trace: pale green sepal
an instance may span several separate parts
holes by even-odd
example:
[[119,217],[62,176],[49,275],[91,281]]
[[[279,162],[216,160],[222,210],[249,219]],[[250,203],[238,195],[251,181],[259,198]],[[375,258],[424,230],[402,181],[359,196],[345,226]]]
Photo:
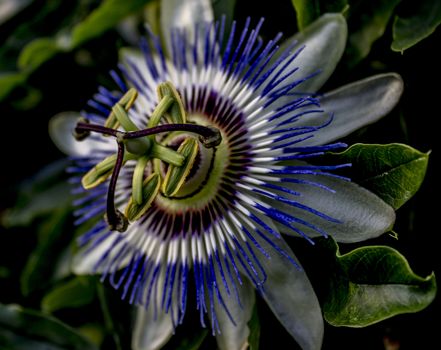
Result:
[[125,212],[126,217],[132,222],[138,220],[149,208],[152,202],[158,194],[161,184],[160,177],[157,173],[153,173],[144,181],[142,191],[142,204],[137,204],[133,199],[133,197],[131,197],[127,206]]
[[205,35],[205,28],[204,23],[211,23],[214,19],[214,17],[211,0],[161,0],[160,17],[160,22],[164,41],[165,41],[168,53],[172,53],[171,34],[173,28],[178,28],[185,31],[187,33],[187,37],[192,39],[196,36],[194,32],[196,29],[195,24],[199,23],[198,29],[198,33],[201,38]]
[[[236,298],[231,295],[229,297],[224,284],[225,283],[219,282],[218,284],[221,294],[226,296],[224,302],[230,314],[225,313],[224,306],[220,303],[215,303],[214,305],[219,324],[220,332],[216,336],[216,342],[219,350],[240,350],[247,349],[249,344],[250,328],[248,323],[252,317],[255,304],[255,291],[252,284],[244,278],[241,285],[237,290],[238,298],[240,298],[241,304],[238,303]],[[216,277],[217,281],[223,281],[217,272]],[[235,324],[231,321],[230,317],[234,320]]]
[[286,73],[298,66],[299,71],[287,78],[286,85],[295,80],[305,78],[313,74],[318,74],[311,78],[301,83],[296,90],[310,93],[318,91],[322,85],[326,82],[334,71],[345,49],[347,37],[347,24],[343,15],[336,13],[329,13],[322,16],[308,26],[301,32],[286,41],[281,47],[281,51],[295,41],[299,42],[294,50],[304,45],[303,50],[296,59],[285,68]]
[[164,195],[169,197],[176,195],[176,194],[182,186],[192,167],[196,158],[199,149],[199,145],[196,139],[188,138],[181,144],[177,152],[181,154],[186,158],[181,166],[177,167],[172,165],[169,166],[162,188]]
[[112,151],[114,148],[114,143],[104,142],[101,140],[94,138],[87,138],[80,142],[76,141],[73,134],[81,116],[79,112],[62,112],[52,117],[49,122],[49,135],[56,146],[64,153],[73,156],[89,156],[91,151],[91,150],[100,151]]
[[314,132],[314,137],[305,140],[301,142],[301,146],[312,146],[325,144],[341,138],[364,126],[375,122],[390,112],[398,102],[403,91],[404,85],[403,81],[399,75],[395,73],[385,73],[376,75],[342,86],[335,90],[325,93],[320,102],[321,108],[326,112],[322,114],[312,114],[307,117],[299,119],[295,126],[302,126],[321,125],[329,120],[330,116],[334,116],[329,127],[320,128]]
[[[267,280],[263,283],[261,295],[280,322],[300,346],[302,350],[320,350],[322,346],[324,327],[323,317],[318,299],[305,271],[299,266],[299,268],[293,266],[292,261],[298,261],[291,249],[283,239],[278,239],[274,242],[279,248],[285,252],[283,255],[277,252],[263,239],[256,235],[256,240],[268,254],[270,258],[262,257],[260,261],[267,275]],[[290,261],[285,257],[289,257]]]

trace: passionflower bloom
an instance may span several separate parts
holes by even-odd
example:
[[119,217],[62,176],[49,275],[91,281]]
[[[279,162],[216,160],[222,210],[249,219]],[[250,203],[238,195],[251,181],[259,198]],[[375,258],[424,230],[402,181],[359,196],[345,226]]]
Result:
[[204,23],[192,27],[171,30],[165,48],[153,33],[141,42],[141,51],[126,51],[118,72],[111,72],[119,91],[100,87],[81,119],[64,114],[51,120],[50,131],[55,143],[72,158],[72,182],[75,186],[77,224],[92,222],[94,226],[78,240],[82,248],[73,264],[75,273],[99,273],[131,303],[138,305],[133,341],[134,349],[158,349],[165,343],[184,318],[188,298],[193,298],[200,314],[200,323],[211,327],[220,349],[241,349],[246,347],[249,331],[247,326],[255,300],[256,289],[286,329],[304,349],[320,349],[323,333],[323,320],[318,300],[306,275],[282,235],[305,238],[313,244],[312,237],[331,235],[340,242],[355,242],[378,236],[391,228],[395,218],[393,209],[372,193],[332,172],[349,164],[319,165],[307,161],[325,152],[346,147],[335,140],[385,115],[396,103],[402,91],[402,80],[395,74],[378,75],[321,95],[315,93],[333,71],[342,52],[346,38],[346,23],[341,15],[326,15],[314,23],[301,35],[279,48],[280,35],[265,43],[258,36],[263,21],[226,28],[224,21]]

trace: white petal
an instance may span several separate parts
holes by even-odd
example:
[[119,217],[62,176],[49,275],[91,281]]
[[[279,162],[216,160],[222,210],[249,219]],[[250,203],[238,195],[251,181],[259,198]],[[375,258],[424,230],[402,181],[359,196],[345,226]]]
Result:
[[[154,313],[154,308],[150,307],[146,310],[143,306],[138,306],[136,312],[135,327],[132,336],[132,350],[157,350],[167,343],[173,333],[173,326],[170,314],[166,314],[161,310],[158,311],[156,319]],[[162,293],[158,293],[158,295],[162,295]]]
[[[72,272],[78,275],[98,274],[103,273],[108,270],[108,262],[114,258],[123,247],[126,240],[118,240],[119,233],[114,232],[114,234],[108,236],[98,244],[97,244],[89,251],[91,245],[94,241],[79,249],[79,250],[74,256],[72,262]],[[115,269],[121,269],[129,264],[133,251],[131,250],[120,259],[118,259],[117,265],[112,267],[111,273]],[[107,255],[105,262],[97,266],[97,264],[106,253]],[[108,229],[104,229],[103,234],[104,232]]]
[[168,52],[171,52],[170,47],[171,49],[171,28],[180,28],[185,29],[186,33],[189,34],[188,38],[193,38],[195,25],[197,23],[213,22],[214,16],[210,0],[161,0],[161,25],[163,37],[167,44]]
[[228,297],[222,282],[219,281],[218,285],[222,294],[224,297],[224,301],[228,309],[236,324],[236,325],[233,324],[221,305],[216,303],[215,308],[220,330],[220,334],[216,334],[216,339],[219,350],[241,350],[246,348],[250,331],[248,327],[248,322],[250,321],[255,301],[255,291],[250,282],[244,278],[242,280],[242,285],[237,284],[239,297],[241,302],[241,306],[238,304],[236,296],[233,289]]
[[82,141],[77,141],[73,136],[73,132],[80,117],[80,114],[76,112],[64,112],[53,116],[49,122],[49,135],[56,146],[64,153],[71,156],[84,156],[91,155],[93,151],[108,150],[115,150],[115,144],[111,142],[103,142],[97,141],[91,138],[87,138]]
[[[301,193],[301,196],[293,196],[289,198],[340,221],[340,223],[332,222],[309,212],[277,201],[272,201],[273,206],[283,211],[310,223],[323,230],[340,242],[357,242],[377,237],[387,231],[393,226],[395,219],[395,214],[393,209],[377,196],[354,183],[336,178],[318,175],[313,179],[309,176],[298,176],[298,178],[317,182],[335,191],[335,193],[325,189],[309,185],[285,184],[290,188]],[[311,237],[322,235],[302,225],[297,226]],[[288,228],[278,225],[282,232],[287,233]]]
[[312,92],[316,92],[328,79],[334,70],[343,53],[346,44],[347,36],[347,26],[345,18],[340,14],[326,14],[322,16],[302,31],[286,41],[282,48],[287,46],[294,41],[298,41],[297,47],[306,46],[300,54],[287,68],[287,71],[299,66],[299,71],[292,76],[292,80],[303,78],[317,72],[321,72],[319,74],[299,85],[297,91]]
[[374,76],[346,85],[325,94],[321,102],[321,107],[326,113],[326,115],[311,115],[312,119],[307,117],[299,121],[296,125],[319,125],[329,118],[330,113],[334,115],[334,119],[330,125],[323,128],[314,133],[314,137],[301,143],[301,145],[318,145],[325,144],[345,136],[358,129],[364,126],[375,122],[390,112],[397,103],[403,91],[403,82],[400,76],[394,73],[387,73]]
[[81,275],[88,275],[102,272],[104,271],[104,267],[94,271],[94,267],[97,263],[113,244],[115,240],[112,238],[108,237],[100,244],[95,247],[91,251],[86,253],[87,247],[81,249],[74,255],[71,266],[71,269],[74,274]]
[[[261,239],[257,238],[259,242],[270,255],[271,259],[261,258],[260,261],[268,276],[267,280],[264,284],[264,292],[263,296],[272,311],[282,324],[304,350],[317,350],[321,348],[324,328],[321,310],[319,303],[312,286],[305,272],[297,268],[273,249],[265,242]],[[296,260],[294,254],[287,244],[282,239],[273,241],[293,259]]]

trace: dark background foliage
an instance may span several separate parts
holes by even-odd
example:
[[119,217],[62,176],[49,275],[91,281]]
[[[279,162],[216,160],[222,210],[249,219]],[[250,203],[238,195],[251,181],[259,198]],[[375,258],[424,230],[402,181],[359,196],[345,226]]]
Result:
[[[54,262],[72,239],[72,222],[67,205],[36,215],[30,213],[30,219],[16,225],[6,219],[15,208],[22,208],[40,192],[50,185],[51,179],[33,184],[38,170],[64,157],[49,140],[47,130],[48,120],[57,113],[68,110],[80,111],[99,85],[113,86],[107,72],[116,66],[119,48],[128,44],[117,29],[113,28],[77,48],[56,55],[30,73],[26,82],[17,87],[0,102],[0,108],[2,121],[0,187],[1,194],[0,213],[3,219],[0,228],[0,304],[19,304],[26,308],[41,310],[43,297],[58,284],[51,277]],[[361,59],[354,60],[353,47],[349,46],[335,73],[323,89],[325,91],[373,74],[394,71],[401,75],[405,83],[405,91],[399,104],[392,113],[379,122],[347,137],[347,143],[405,143],[423,152],[432,151],[426,178],[419,192],[397,212],[397,222],[394,229],[399,235],[399,240],[387,235],[369,244],[384,244],[394,247],[406,257],[414,271],[421,276],[427,276],[433,271],[440,276],[441,270],[438,250],[437,201],[438,197],[439,131],[436,126],[440,115],[437,105],[439,94],[440,30],[402,53],[391,51],[393,21],[389,20],[383,35],[374,43],[368,55]],[[400,315],[366,328],[356,329],[325,326],[324,349],[396,349],[433,348],[439,345],[437,326],[441,307],[438,297],[429,307],[418,313]],[[0,24],[0,72],[15,71],[17,55],[24,45],[34,38],[53,35],[81,18],[99,5],[99,1],[35,0],[8,20]],[[119,343],[124,350],[130,339],[130,317],[128,308],[111,289],[93,288],[90,303],[54,311],[54,316],[95,339],[102,338],[102,349],[118,348]],[[281,30],[287,37],[297,32],[296,15],[291,1],[238,0],[235,9],[235,17],[241,22],[248,16],[257,19],[263,16],[266,20],[262,34],[266,37],[271,37]],[[261,349],[273,349],[275,340],[283,343],[285,348],[295,348],[296,344],[280,325],[265,304],[259,300],[258,311],[261,327]],[[314,274],[313,282],[320,295],[320,271],[325,270],[321,263],[320,252],[300,241],[292,240],[292,247],[301,260]],[[347,14],[350,33],[359,29],[363,13],[370,13],[365,1],[349,1],[351,6]],[[168,348],[182,345],[182,339],[197,339],[198,320],[189,313],[187,325],[178,330],[177,335]],[[412,13],[413,1],[404,1],[394,10],[403,15]],[[0,344],[14,331],[7,328],[0,331]],[[25,276],[30,267],[39,266],[37,275]],[[202,348],[212,348],[213,340],[208,336]],[[107,310],[103,313],[103,299],[108,301]],[[70,282],[73,276],[63,276],[62,281]],[[18,331],[19,336],[27,337],[25,331]],[[36,247],[40,247],[42,255],[36,254]],[[346,252],[355,247],[341,247]],[[108,312],[115,321],[109,323]],[[42,249],[41,241],[48,243]]]

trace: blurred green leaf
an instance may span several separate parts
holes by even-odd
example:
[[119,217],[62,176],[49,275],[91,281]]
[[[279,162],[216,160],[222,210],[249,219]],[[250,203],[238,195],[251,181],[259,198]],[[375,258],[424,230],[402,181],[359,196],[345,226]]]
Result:
[[349,26],[349,37],[347,50],[349,65],[352,66],[356,64],[368,55],[371,49],[372,44],[383,35],[387,25],[393,14],[396,7],[402,0],[372,0],[370,1],[359,1],[354,4],[351,3],[348,20]]
[[183,340],[182,341],[176,348],[176,350],[198,350],[201,346],[208,334],[208,331],[206,330],[201,329],[201,330],[191,337],[188,337]]
[[348,5],[348,0],[332,0],[328,1],[322,0],[291,0],[296,11],[297,23],[299,30],[302,30],[323,14],[333,12],[344,12]]
[[398,314],[416,312],[425,308],[434,300],[436,293],[436,281],[433,273],[425,278],[416,275],[411,269],[406,259],[396,250],[386,246],[371,246],[358,248],[344,255],[339,254],[337,244],[331,239],[327,239],[320,242],[334,255],[333,275],[330,281],[330,289],[323,305],[323,310],[325,318],[329,323],[335,326],[362,327],[375,323]]
[[4,73],[0,73],[0,101],[2,100],[12,92],[14,88],[22,84],[26,81],[27,77],[27,74],[23,72],[2,72]]
[[219,19],[223,16],[225,15],[226,19],[226,28],[230,28],[231,24],[234,19],[234,13],[236,5],[237,0],[216,0],[214,1],[213,2],[213,10],[215,19]]
[[82,22],[75,27],[72,32],[72,37],[71,48],[76,47],[91,39],[96,37],[113,27],[125,17],[142,9],[150,0],[127,0],[123,1],[119,0],[106,0]]
[[21,288],[23,295],[27,296],[34,291],[45,287],[50,283],[52,275],[57,267],[57,262],[61,252],[60,247],[60,241],[68,240],[70,238],[63,236],[66,221],[70,216],[70,210],[67,208],[61,208],[56,211],[45,221],[40,225],[38,230],[39,236],[39,240],[37,246],[29,256],[21,276]]
[[343,152],[329,155],[338,161],[352,163],[351,172],[350,176],[352,180],[375,193],[395,209],[399,208],[417,192],[423,181],[425,176],[428,163],[429,154],[421,152],[409,146],[402,144],[373,145],[363,144],[355,144]]
[[105,336],[105,330],[101,324],[95,323],[87,323],[77,328],[78,332],[83,336],[88,339],[94,344],[98,346],[101,346],[104,340]]
[[293,5],[296,11],[297,23],[299,30],[301,30],[311,23],[317,18],[319,17],[320,13],[319,4],[319,0],[292,0]]
[[94,300],[96,289],[96,282],[94,277],[84,276],[78,276],[66,282],[62,282],[48,293],[44,297],[41,302],[41,307],[44,312],[51,313],[58,310],[66,308],[72,308],[79,307],[90,304]]
[[97,347],[91,343],[72,328],[53,317],[45,315],[33,310],[25,309],[18,305],[4,305],[0,304],[0,348],[4,349],[19,350],[33,349],[34,350],[64,350],[68,349],[87,350],[97,350]]
[[391,50],[402,52],[432,34],[441,22],[441,2],[438,0],[424,0],[419,2],[415,2],[413,6],[414,11],[410,17],[405,17],[395,16],[393,28],[393,41],[391,45]]
[[97,37],[113,27],[126,17],[131,14],[141,10],[150,0],[105,0],[83,20],[73,27],[71,31],[67,29],[59,30],[59,33],[53,37],[38,38],[26,44],[21,51],[18,60],[19,72],[11,72],[0,76],[0,101],[6,97],[14,88],[24,83],[29,75],[47,61],[60,52],[67,52],[75,49],[86,42]]
[[119,319],[114,317],[110,310],[110,302],[107,296],[108,293],[102,283],[98,282],[96,285],[96,290],[102,313],[105,328],[108,334],[112,335],[113,341],[117,350],[122,350],[122,344],[118,325]]
[[260,334],[260,330],[261,328],[258,314],[257,310],[257,306],[255,305],[254,307],[252,316],[249,322],[248,321],[248,326],[250,330],[250,334],[248,338],[249,348],[249,350],[258,350],[259,348]]
[[21,52],[19,56],[17,64],[19,68],[24,71],[33,71],[39,67],[42,64],[47,61],[61,51],[61,49],[55,40],[51,38],[39,38],[27,44]]
[[63,179],[68,162],[67,160],[62,160],[48,165],[41,170],[30,179],[21,184],[18,190],[18,194],[16,203],[14,207],[5,212],[1,219],[3,225],[7,227],[16,226],[27,226],[31,224],[34,219],[49,213],[56,209],[69,206],[72,200],[70,193],[69,185]]
[[3,218],[2,221],[6,226],[26,226],[32,223],[32,222],[36,217],[40,217],[53,211],[61,206],[67,206],[71,203],[71,198],[69,195],[69,185],[65,183],[61,182],[45,190],[36,192],[29,200],[27,204],[18,206],[8,211]]

